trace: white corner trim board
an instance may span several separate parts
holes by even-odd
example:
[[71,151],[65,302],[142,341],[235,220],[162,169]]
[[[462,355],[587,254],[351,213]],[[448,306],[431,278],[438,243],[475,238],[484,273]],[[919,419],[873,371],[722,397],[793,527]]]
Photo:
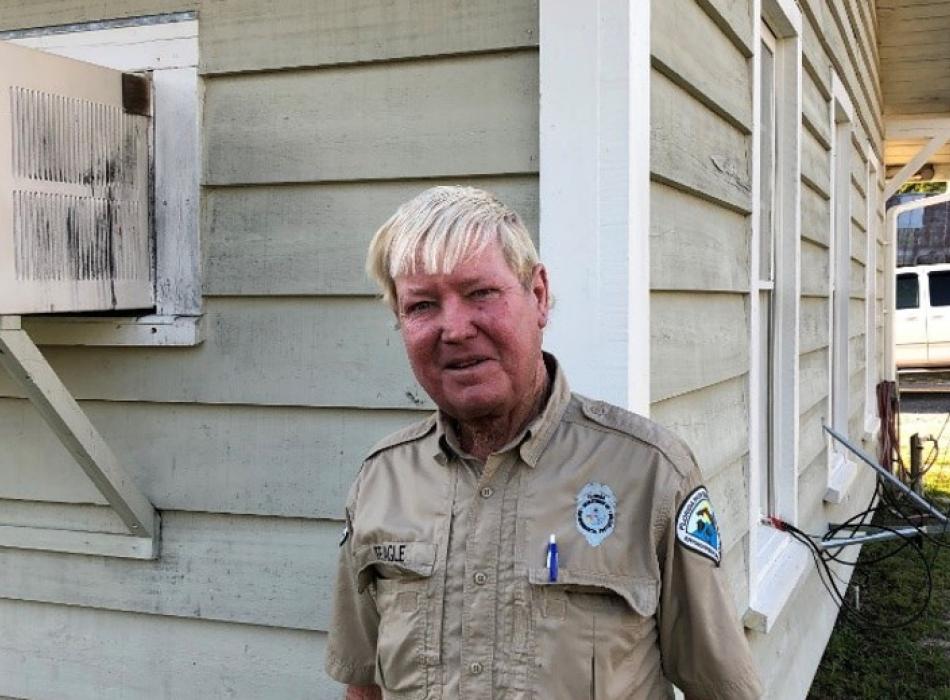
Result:
[[540,249],[559,295],[546,336],[546,345],[560,357],[577,390],[645,414],[649,413],[650,367],[650,269],[649,265],[650,145],[649,109],[642,108],[650,103],[650,3],[619,0],[580,2],[573,0],[546,0],[540,6]]

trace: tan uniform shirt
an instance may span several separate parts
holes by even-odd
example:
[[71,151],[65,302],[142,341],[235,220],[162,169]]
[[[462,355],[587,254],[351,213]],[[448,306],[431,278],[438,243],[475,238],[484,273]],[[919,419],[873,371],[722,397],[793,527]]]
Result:
[[[450,431],[436,415],[381,442],[364,464],[347,502],[347,527],[341,547],[334,612],[326,654],[328,674],[345,684],[381,686],[384,698],[398,700],[473,700],[477,698],[560,700],[634,700],[672,697],[671,680],[691,697],[736,700],[760,697],[761,691],[737,616],[718,567],[718,531],[694,461],[684,444],[656,424],[618,408],[571,394],[559,369],[546,408],[510,446],[490,456],[483,465],[461,452]],[[546,557],[552,533],[559,549],[555,582]]]

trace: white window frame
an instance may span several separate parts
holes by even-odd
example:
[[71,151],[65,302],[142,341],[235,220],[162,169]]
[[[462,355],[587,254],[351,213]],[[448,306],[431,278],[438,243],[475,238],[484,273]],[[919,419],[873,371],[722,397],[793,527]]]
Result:
[[557,284],[557,304],[546,332],[545,345],[557,354],[577,389],[648,416],[650,405],[650,275],[649,252],[650,210],[650,3],[608,0],[591,3],[572,0],[547,0],[540,4],[540,253]]
[[[851,244],[851,166],[852,136],[856,122],[853,106],[846,89],[837,74],[832,71],[832,107],[830,118],[832,142],[830,246],[831,256],[829,294],[829,392],[827,402],[827,420],[829,425],[844,435],[848,435],[850,393],[849,326]],[[857,465],[846,449],[826,434],[828,469],[825,502],[838,504],[844,500],[857,474]]]
[[[793,0],[763,0],[755,33],[753,145],[752,151],[753,191],[750,304],[750,358],[749,583],[749,607],[743,618],[746,626],[767,634],[807,570],[807,555],[787,534],[765,524],[762,517],[772,515],[795,525],[798,519],[799,353],[800,264],[800,208],[801,190],[800,153],[802,118],[802,14]],[[761,117],[761,48],[764,24],[775,35],[776,155],[775,241],[774,246],[775,272],[773,296],[774,374],[768,378],[760,362],[760,316],[759,289],[760,199],[758,194],[762,178],[760,159]],[[770,513],[760,497],[763,459],[760,446],[762,430],[772,429],[773,503]],[[768,381],[773,382],[772,426],[764,426],[756,408]]]
[[154,131],[152,148],[154,175],[153,231],[155,238],[155,312],[142,316],[36,315],[22,318],[23,327],[39,345],[160,346],[195,346],[203,340],[199,218],[200,186],[200,86],[198,75],[198,20],[195,11],[172,14],[3,32],[0,39],[127,72],[149,72],[152,78]]
[[878,216],[880,191],[878,186],[880,182],[882,168],[871,144],[868,140],[865,149],[867,164],[867,184],[866,193],[867,215],[867,242],[865,276],[866,329],[865,338],[865,388],[864,437],[866,441],[875,441],[879,433],[880,425],[877,408],[877,387],[880,371],[878,361],[878,350],[879,346],[877,316],[878,311],[877,296],[877,282],[878,244],[881,233],[881,228]]

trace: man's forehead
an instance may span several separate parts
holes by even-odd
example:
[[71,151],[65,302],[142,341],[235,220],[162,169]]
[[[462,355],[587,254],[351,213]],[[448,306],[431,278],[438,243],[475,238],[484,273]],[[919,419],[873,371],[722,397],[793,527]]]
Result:
[[452,285],[463,286],[506,277],[516,277],[501,252],[496,246],[488,246],[481,251],[461,260],[450,269],[443,268],[429,271],[423,260],[417,260],[414,271],[394,277],[397,288],[407,290],[429,288],[433,286]]

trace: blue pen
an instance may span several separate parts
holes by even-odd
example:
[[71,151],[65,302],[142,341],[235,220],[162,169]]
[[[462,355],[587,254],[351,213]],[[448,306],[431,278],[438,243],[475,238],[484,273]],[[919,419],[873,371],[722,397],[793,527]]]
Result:
[[558,578],[558,549],[556,541],[556,535],[552,533],[550,536],[547,551],[546,563],[549,573],[549,582],[556,582]]

